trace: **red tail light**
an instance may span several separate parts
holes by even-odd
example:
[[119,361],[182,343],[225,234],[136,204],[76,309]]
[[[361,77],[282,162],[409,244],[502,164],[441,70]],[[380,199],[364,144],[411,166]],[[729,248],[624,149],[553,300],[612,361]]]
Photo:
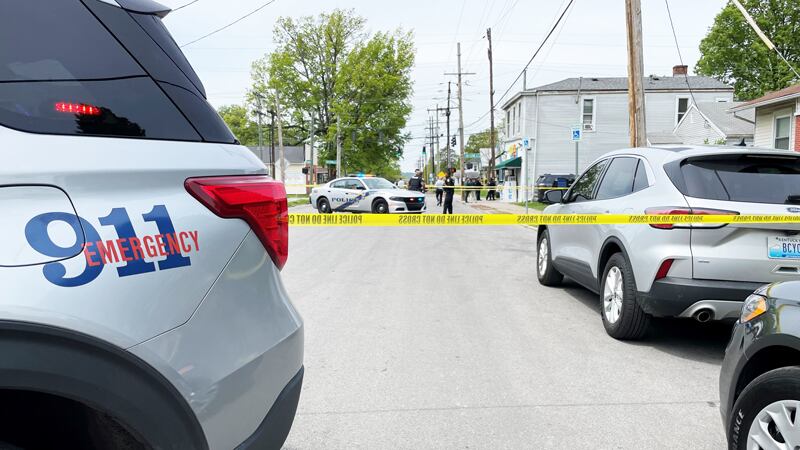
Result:
[[287,196],[283,184],[265,176],[232,176],[197,178],[190,178],[185,181],[186,190],[217,215],[223,218],[238,218],[246,221],[265,247],[278,269],[282,269],[288,257],[288,219]]
[[[648,208],[644,213],[648,215],[739,215],[739,212],[732,211],[703,208],[675,207],[656,207]],[[685,224],[664,223],[662,224],[651,224],[650,226],[654,228],[669,230],[677,228],[721,228],[727,224]]]
[[98,107],[90,105],[84,104],[80,104],[64,102],[55,103],[55,110],[58,112],[75,114],[86,115],[100,115],[101,111]]

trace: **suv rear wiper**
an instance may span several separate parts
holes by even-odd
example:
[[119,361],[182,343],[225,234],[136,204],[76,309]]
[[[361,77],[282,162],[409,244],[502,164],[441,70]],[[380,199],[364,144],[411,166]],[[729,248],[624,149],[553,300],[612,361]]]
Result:
[[793,204],[800,205],[800,195],[789,195],[785,201],[786,204]]

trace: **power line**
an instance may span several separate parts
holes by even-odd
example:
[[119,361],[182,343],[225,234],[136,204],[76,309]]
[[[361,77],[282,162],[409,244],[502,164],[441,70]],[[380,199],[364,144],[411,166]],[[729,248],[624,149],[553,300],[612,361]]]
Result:
[[[512,82],[503,94],[503,95],[498,98],[492,107],[493,110],[505,97],[509,93],[516,83],[525,73],[528,68],[556,30],[573,4],[575,0],[569,0],[569,2],[561,13],[558,18],[541,43],[528,62],[522,70]],[[481,117],[471,124],[466,126],[466,129],[478,123],[489,115],[489,110],[481,116]]]
[[260,6],[254,10],[243,16],[226,25],[211,32],[196,39],[184,44],[180,46],[182,48],[197,42],[208,37],[226,29],[232,26],[250,16],[254,14],[275,2],[277,0],[271,0]]
[[199,1],[200,0],[194,0],[171,10],[171,13],[173,13],[177,11],[193,4]]
[[[674,24],[669,4],[669,0],[664,0],[669,20],[670,25],[674,39],[681,66],[686,69],[683,58]],[[693,104],[697,105],[696,99],[695,99],[693,91],[691,87],[688,75],[688,70],[684,70],[684,75],[687,87],[691,96]]]

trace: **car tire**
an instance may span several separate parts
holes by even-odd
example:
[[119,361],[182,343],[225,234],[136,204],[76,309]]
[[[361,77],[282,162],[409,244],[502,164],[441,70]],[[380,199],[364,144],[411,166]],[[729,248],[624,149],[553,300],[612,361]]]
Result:
[[553,266],[549,232],[548,230],[544,230],[539,236],[537,248],[537,265],[536,269],[538,281],[545,286],[558,286],[563,280],[563,275]]
[[642,310],[636,299],[637,292],[633,273],[627,260],[622,253],[616,253],[607,261],[600,283],[601,315],[606,332],[612,337],[619,340],[634,340],[641,339],[646,333],[649,326],[650,316]]
[[317,210],[322,214],[328,214],[332,213],[332,212],[329,201],[324,197],[321,198],[317,200]]
[[377,214],[385,214],[389,213],[389,209],[388,204],[385,200],[381,199],[379,199],[372,203],[372,213]]
[[[800,414],[800,367],[784,367],[763,374],[747,385],[735,403],[729,422],[727,431],[728,445],[730,449],[743,450],[748,448],[748,442],[753,432],[759,429],[758,425],[752,427],[757,419],[765,420],[767,432],[762,432],[762,438],[771,439],[777,443],[781,443],[780,428],[770,414],[779,414],[783,411],[788,411],[793,418]],[[789,423],[794,422],[790,418]]]

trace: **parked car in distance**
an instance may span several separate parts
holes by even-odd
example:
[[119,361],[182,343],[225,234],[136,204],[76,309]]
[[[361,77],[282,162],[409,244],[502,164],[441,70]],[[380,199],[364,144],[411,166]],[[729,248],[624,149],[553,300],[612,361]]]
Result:
[[[600,295],[604,327],[610,336],[620,339],[637,339],[645,334],[651,316],[693,318],[700,321],[736,319],[745,298],[765,283],[800,279],[800,224],[665,224],[648,224],[539,226],[537,272],[540,283],[550,286],[558,285],[565,275]],[[795,152],[734,147],[675,146],[671,147],[621,150],[609,153],[592,164],[567,191],[547,191],[544,201],[554,203],[545,209],[545,213],[566,214],[737,215],[796,214],[800,222],[800,155]]]
[[759,289],[746,300],[727,347],[720,375],[720,408],[730,450],[761,449],[797,449],[800,444],[800,282],[785,282],[765,286]]
[[335,212],[375,213],[379,214],[392,213],[422,213],[426,211],[425,195],[420,192],[401,189],[384,178],[374,177],[342,177],[334,180],[322,186],[312,189],[309,199],[311,205],[321,213],[325,214]]
[[567,190],[574,182],[576,177],[575,174],[549,174],[540,175],[535,184],[536,192],[536,201],[540,202],[544,202],[544,196],[547,191],[554,188]]

